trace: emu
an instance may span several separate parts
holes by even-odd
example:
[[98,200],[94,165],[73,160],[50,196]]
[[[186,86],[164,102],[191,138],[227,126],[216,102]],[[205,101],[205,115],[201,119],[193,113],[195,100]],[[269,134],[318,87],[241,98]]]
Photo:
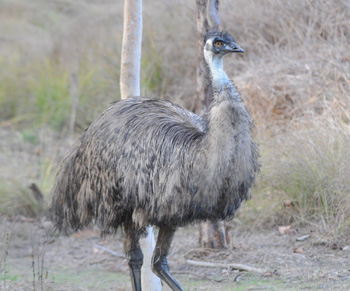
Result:
[[248,198],[251,186],[259,169],[258,156],[258,147],[253,138],[251,117],[242,102],[238,91],[223,70],[223,57],[230,53],[240,53],[244,52],[227,32],[210,32],[205,36],[204,47],[204,57],[211,76],[214,95],[209,111],[204,118],[166,100],[137,97],[115,102],[96,119],[75,143],[62,163],[52,193],[51,213],[55,226],[61,231],[67,233],[78,230],[94,222],[98,224],[103,234],[114,232],[123,225],[125,234],[124,249],[129,267],[133,291],[141,291],[141,267],[143,263],[143,255],[138,241],[149,224],[159,227],[159,233],[152,261],[152,270],[174,290],[183,290],[177,280],[171,275],[167,257],[176,228],[196,221],[226,219],[231,218],[242,202]]

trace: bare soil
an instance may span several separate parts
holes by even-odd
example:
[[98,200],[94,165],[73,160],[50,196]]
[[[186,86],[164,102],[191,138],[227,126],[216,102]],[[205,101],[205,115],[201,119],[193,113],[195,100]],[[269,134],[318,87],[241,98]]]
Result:
[[[280,235],[276,229],[269,229],[259,232],[251,231],[241,226],[230,231],[231,242],[227,250],[214,250],[200,248],[198,241],[198,226],[193,225],[177,230],[169,260],[172,272],[180,281],[185,290],[350,290],[350,247],[335,245],[331,246],[325,245],[308,229],[302,229],[290,235]],[[101,239],[97,230],[89,229],[68,237],[59,236],[49,231],[51,224],[44,219],[28,219],[20,216],[13,220],[2,216],[0,231],[1,244],[0,289],[13,290],[131,290],[127,265],[125,259],[111,254],[109,250],[123,255],[121,232],[112,237]],[[238,263],[267,270],[263,275],[252,272],[242,272],[221,268],[197,267],[187,263],[187,259],[217,263]],[[300,242],[295,239],[307,234],[311,237]],[[167,286],[163,285],[163,290],[170,290]],[[295,253],[295,249],[299,249],[302,253]],[[101,250],[101,246],[108,250]]]

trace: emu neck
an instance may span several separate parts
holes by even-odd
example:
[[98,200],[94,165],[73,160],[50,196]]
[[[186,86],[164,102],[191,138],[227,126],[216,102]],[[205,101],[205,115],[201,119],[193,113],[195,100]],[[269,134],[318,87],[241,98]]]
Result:
[[208,57],[207,58],[207,62],[212,80],[213,86],[218,89],[226,86],[231,84],[231,82],[224,70],[223,67],[223,57],[214,57],[210,56]]
[[240,100],[239,95],[235,88],[233,84],[225,72],[223,66],[223,56],[215,56],[210,53],[206,52],[205,51],[204,55],[209,71],[211,77],[214,94],[214,100],[218,101],[229,98],[238,101]]
[[205,56],[211,76],[214,94],[210,109],[207,116],[208,130],[204,144],[205,150],[207,153],[206,165],[209,169],[213,169],[212,175],[214,176],[218,171],[224,173],[233,159],[234,152],[237,145],[235,138],[240,132],[249,130],[249,117],[241,101],[240,96],[233,84],[223,69],[222,57],[213,56],[208,52]]

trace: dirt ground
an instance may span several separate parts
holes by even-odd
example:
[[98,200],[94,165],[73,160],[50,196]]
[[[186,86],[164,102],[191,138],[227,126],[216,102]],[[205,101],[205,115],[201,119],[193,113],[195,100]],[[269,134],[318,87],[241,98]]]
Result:
[[[310,230],[301,229],[290,235],[280,235],[276,229],[259,232],[252,232],[237,226],[230,231],[231,242],[227,250],[201,249],[198,242],[198,226],[188,226],[177,231],[169,258],[172,273],[178,278],[185,290],[350,290],[350,251],[348,246],[326,246]],[[111,251],[122,255],[122,233],[102,240],[96,230],[86,230],[66,238],[49,232],[50,223],[43,219],[28,219],[21,216],[14,220],[2,216],[0,230],[1,245],[0,278],[0,290],[131,290],[126,260],[109,252]],[[220,268],[198,267],[188,264],[187,259],[192,260],[226,264],[237,263],[266,270],[263,274],[244,272]],[[301,241],[296,240],[304,235],[311,235],[308,239]],[[167,286],[163,285],[163,290],[170,290]],[[294,249],[299,249],[301,253],[296,253]]]

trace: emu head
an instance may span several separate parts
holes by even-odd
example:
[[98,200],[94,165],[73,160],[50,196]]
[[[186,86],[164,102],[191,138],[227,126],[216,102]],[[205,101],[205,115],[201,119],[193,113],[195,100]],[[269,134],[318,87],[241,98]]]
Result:
[[204,55],[206,60],[213,59],[222,59],[226,54],[231,53],[244,53],[245,51],[236,44],[233,37],[229,33],[225,32],[212,31],[205,34],[204,45]]

